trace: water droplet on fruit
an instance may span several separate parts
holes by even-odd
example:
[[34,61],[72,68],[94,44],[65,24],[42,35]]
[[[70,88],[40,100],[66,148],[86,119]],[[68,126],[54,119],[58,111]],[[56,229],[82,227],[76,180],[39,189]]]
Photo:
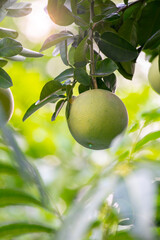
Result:
[[92,148],[93,145],[90,143],[88,144],[89,148]]

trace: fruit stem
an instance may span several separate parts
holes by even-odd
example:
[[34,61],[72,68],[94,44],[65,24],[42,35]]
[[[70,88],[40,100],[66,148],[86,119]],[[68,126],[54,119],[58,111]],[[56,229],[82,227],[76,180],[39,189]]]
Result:
[[89,33],[90,41],[90,61],[91,59],[90,66],[90,72],[92,76],[92,82],[93,88],[97,89],[98,88],[96,79],[93,75],[95,74],[95,66],[94,55],[93,40],[93,24],[94,8],[94,0],[91,0],[90,5],[90,29]]

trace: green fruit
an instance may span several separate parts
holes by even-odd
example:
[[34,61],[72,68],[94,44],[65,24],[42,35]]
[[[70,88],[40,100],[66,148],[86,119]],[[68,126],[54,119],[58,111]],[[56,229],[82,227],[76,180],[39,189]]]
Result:
[[149,71],[148,78],[150,84],[154,91],[156,91],[159,95],[160,93],[160,75],[158,63],[158,57],[156,57],[153,61]]
[[[4,121],[5,123],[9,121],[12,115],[14,107],[14,102],[12,93],[10,89],[8,89],[0,88],[0,122],[1,120],[0,124],[2,124]],[[3,113],[3,117],[2,115]]]
[[76,141],[85,147],[98,150],[108,148],[115,137],[124,131],[127,126],[128,122],[128,115],[125,106],[121,100],[114,94],[106,90],[100,89],[95,89],[93,90],[89,90],[82,93],[77,97],[73,99],[72,103],[68,103],[66,110],[66,113],[69,130]]
[[67,26],[73,23],[74,22],[74,18],[70,10],[62,4],[59,4],[57,0],[50,0],[48,1],[48,5],[47,7],[48,13],[52,21],[57,24],[61,26]]

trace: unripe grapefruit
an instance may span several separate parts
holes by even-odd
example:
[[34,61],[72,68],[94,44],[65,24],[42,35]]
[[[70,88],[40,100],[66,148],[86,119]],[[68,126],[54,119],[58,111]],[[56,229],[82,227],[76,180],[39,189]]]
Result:
[[92,89],[94,90],[89,90],[80,94],[78,97],[74,98],[72,102],[68,104],[69,111],[67,115],[67,120],[69,129],[72,135],[76,141],[85,147],[98,150],[108,148],[115,137],[124,131],[127,126],[128,122],[128,115],[125,106],[121,100],[114,94],[106,90],[100,89]]
[[[1,121],[6,123],[7,122],[8,122],[12,115],[14,107],[14,102],[12,93],[10,89],[8,89],[0,88],[0,108],[2,108],[2,110],[0,110],[0,115],[1,113],[0,119]],[[3,115],[2,117],[2,113],[3,111]]]
[[148,79],[150,84],[154,91],[156,91],[159,95],[160,93],[160,74],[158,64],[158,57],[156,57],[153,61],[151,66],[149,70]]

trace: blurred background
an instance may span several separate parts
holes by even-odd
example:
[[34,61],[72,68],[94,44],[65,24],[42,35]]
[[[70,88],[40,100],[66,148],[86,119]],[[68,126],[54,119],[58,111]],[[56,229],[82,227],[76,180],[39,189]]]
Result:
[[[18,206],[5,207],[0,209],[0,222],[3,223],[23,221],[43,223],[49,226],[57,228],[62,224],[59,215],[67,215],[75,204],[95,182],[101,178],[102,172],[107,171],[114,162],[116,164],[111,172],[126,180],[125,184],[121,181],[121,186],[117,185],[117,195],[121,200],[117,206],[117,214],[122,211],[122,218],[128,221],[130,214],[130,206],[127,211],[127,201],[122,193],[125,193],[124,188],[134,190],[130,194],[130,198],[134,199],[134,193],[138,195],[133,202],[140,203],[135,208],[138,213],[140,207],[146,214],[143,220],[137,217],[136,225],[141,220],[142,233],[145,230],[148,223],[142,221],[147,218],[151,219],[155,216],[155,212],[153,200],[156,191],[153,186],[147,185],[152,181],[158,181],[157,164],[160,156],[159,143],[159,138],[150,139],[143,143],[136,150],[136,144],[145,136],[151,132],[155,132],[160,129],[159,116],[159,111],[154,119],[154,111],[160,107],[160,96],[153,91],[149,85],[148,80],[148,72],[150,65],[143,52],[139,57],[136,66],[134,77],[132,81],[125,79],[116,71],[117,81],[117,86],[116,93],[122,100],[126,106],[129,116],[129,124],[128,129],[124,137],[116,139],[111,149],[99,151],[95,151],[86,149],[78,144],[72,137],[68,129],[65,117],[65,107],[61,112],[55,122],[51,122],[51,117],[55,107],[55,104],[48,104],[39,110],[23,123],[22,119],[26,111],[32,104],[38,100],[42,88],[46,82],[51,80],[67,67],[62,62],[59,56],[53,58],[52,51],[55,48],[45,51],[44,57],[37,59],[27,59],[23,62],[9,62],[4,69],[6,70],[13,80],[13,87],[11,87],[14,98],[15,106],[13,116],[9,123],[14,132],[14,135],[19,147],[28,160],[37,168],[43,181],[56,214],[52,213],[41,208]],[[54,24],[44,10],[47,4],[47,0],[29,0],[32,4],[32,13],[27,16],[20,18],[12,18],[6,17],[1,23],[1,27],[11,28],[17,30],[19,34],[18,40],[27,48],[38,51],[47,37],[52,34],[64,29]],[[37,189],[19,176],[14,176],[7,174],[0,174],[0,188],[11,188],[22,189],[38,197]],[[0,155],[1,163],[14,164],[12,160],[11,154],[4,140],[1,138]],[[103,205],[100,216],[97,217],[101,223],[107,224],[104,220],[104,214],[105,204],[107,201],[108,206],[113,206],[117,201],[113,199],[112,190],[111,193]],[[10,239],[24,239],[22,240],[37,239],[42,240],[52,239],[50,234],[39,235],[35,234]],[[103,239],[98,229],[100,229],[92,226],[92,230],[89,235],[82,239]],[[66,28],[76,33],[77,30],[74,24]],[[127,222],[126,226],[131,226],[132,222]],[[148,196],[145,204],[144,196]],[[130,239],[126,237],[116,239]],[[142,188],[138,189],[139,183]],[[150,171],[156,174],[151,175]],[[141,195],[138,193],[144,190]],[[139,234],[138,229],[135,235]],[[149,121],[153,117],[154,121]],[[149,192],[145,192],[146,187]],[[114,216],[109,217],[114,220]],[[143,204],[140,202],[143,198]],[[113,224],[114,221],[109,221]],[[139,239],[135,237],[132,239]]]

